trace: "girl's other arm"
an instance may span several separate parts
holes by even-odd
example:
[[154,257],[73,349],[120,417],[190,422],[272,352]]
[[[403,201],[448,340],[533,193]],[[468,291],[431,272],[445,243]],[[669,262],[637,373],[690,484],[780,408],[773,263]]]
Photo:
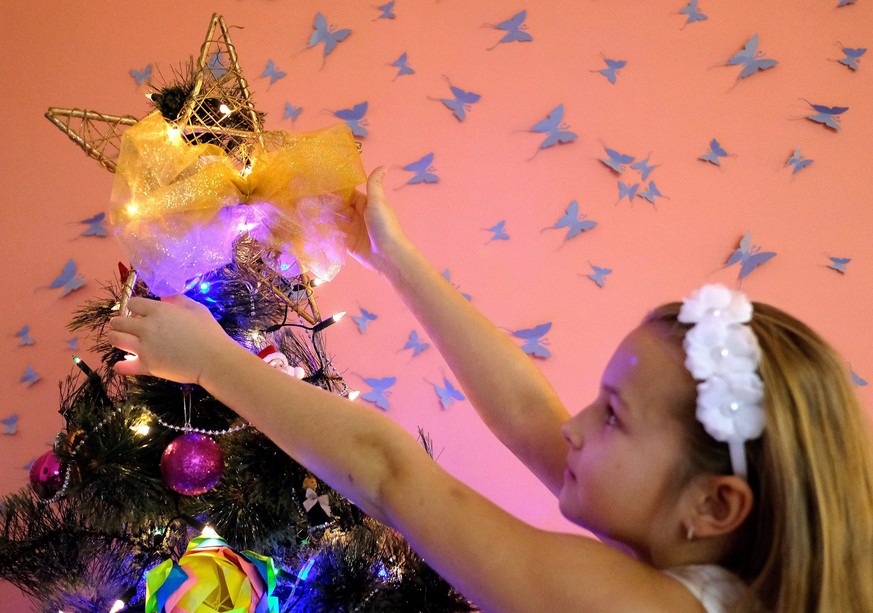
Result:
[[446,281],[405,236],[384,194],[382,183],[385,168],[378,168],[369,177],[366,196],[356,192],[352,205],[348,244],[350,253],[364,265],[381,273],[389,281],[424,328],[445,359],[470,401],[492,432],[556,495],[560,490],[567,449],[559,428],[570,416],[551,386],[529,357],[503,332],[486,318]]

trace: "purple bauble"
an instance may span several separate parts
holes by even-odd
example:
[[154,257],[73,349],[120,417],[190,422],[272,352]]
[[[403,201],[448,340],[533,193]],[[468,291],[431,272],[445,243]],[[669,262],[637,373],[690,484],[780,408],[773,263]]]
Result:
[[61,463],[51,449],[35,460],[31,466],[29,475],[31,486],[36,493],[41,499],[46,500],[50,499],[61,489],[64,479]]
[[189,432],[178,437],[167,446],[161,458],[161,471],[165,482],[172,490],[185,495],[199,495],[213,488],[220,479],[224,468],[222,452],[218,444],[206,435]]

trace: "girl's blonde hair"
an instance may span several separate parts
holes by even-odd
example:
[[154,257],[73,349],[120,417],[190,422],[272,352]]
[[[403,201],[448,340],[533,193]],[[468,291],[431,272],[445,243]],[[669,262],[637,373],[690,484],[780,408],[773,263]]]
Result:
[[[873,437],[843,363],[837,354],[817,333],[795,318],[768,304],[755,303],[751,326],[762,349],[759,370],[765,389],[766,428],[761,438],[745,443],[749,470],[748,481],[756,497],[753,511],[738,534],[731,554],[721,563],[741,576],[749,585],[749,597],[742,610],[753,610],[755,601],[769,611],[791,613],[810,611],[873,612]],[[727,445],[710,438],[696,419],[693,406],[677,408],[688,434],[689,451],[684,478],[705,472],[731,474]],[[676,321],[681,303],[671,303],[653,310],[644,320],[680,346],[689,327]]]

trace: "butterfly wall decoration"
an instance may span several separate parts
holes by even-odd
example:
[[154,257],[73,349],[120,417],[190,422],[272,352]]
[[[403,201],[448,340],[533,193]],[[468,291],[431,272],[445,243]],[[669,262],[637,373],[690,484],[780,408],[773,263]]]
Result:
[[406,183],[410,185],[422,183],[435,183],[439,182],[439,177],[433,171],[435,170],[432,165],[434,158],[434,153],[430,152],[418,160],[406,165],[402,169],[413,173],[413,175]]
[[537,151],[534,155],[539,151],[553,146],[559,144],[569,143],[574,141],[579,137],[576,133],[569,130],[569,126],[563,122],[564,112],[564,105],[560,104],[551,110],[546,118],[535,123],[528,131],[547,135],[545,139],[541,142]]
[[489,50],[494,48],[501,44],[515,42],[529,42],[533,40],[532,35],[527,32],[527,28],[525,24],[526,16],[526,10],[522,10],[514,15],[510,18],[491,27],[507,32],[495,45],[489,48]]
[[442,387],[438,384],[433,384],[434,389],[438,396],[441,405],[443,409],[447,409],[458,401],[463,401],[467,398],[457,389],[456,389],[448,379],[444,377]]
[[552,325],[551,321],[528,329],[520,329],[512,331],[512,335],[524,341],[521,348],[525,353],[533,357],[544,358],[548,358],[552,355],[549,349],[544,346],[549,342],[545,337]]
[[778,254],[775,252],[768,252],[762,251],[760,246],[751,244],[751,234],[748,230],[741,240],[738,248],[736,248],[726,262],[726,266],[731,266],[735,264],[740,264],[740,270],[738,278],[740,282],[753,271],[770,260]]
[[361,394],[360,398],[364,400],[372,403],[379,408],[385,410],[389,409],[389,403],[388,398],[391,394],[390,388],[396,383],[397,378],[392,376],[383,378],[363,378],[363,381],[372,389]]

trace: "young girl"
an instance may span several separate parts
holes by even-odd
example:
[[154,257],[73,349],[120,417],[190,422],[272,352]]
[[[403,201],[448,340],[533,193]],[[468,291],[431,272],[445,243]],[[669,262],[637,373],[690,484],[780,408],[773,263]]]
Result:
[[529,358],[442,278],[405,237],[382,191],[383,168],[370,175],[366,196],[358,193],[349,212],[348,249],[354,257],[389,280],[426,329],[486,424],[558,497],[563,515],[604,540],[542,531],[521,522],[439,468],[412,437],[386,417],[279,372],[226,336],[205,307],[178,295],[158,302],[134,297],[129,304],[132,317],[114,317],[109,341],[134,355],[114,367],[120,374],[147,374],[201,386],[252,423],[290,454],[375,518],[397,528],[437,571],[487,612],[578,611],[873,611],[873,452],[865,420],[840,359],[812,330],[786,314],[719,286],[706,286],[683,303],[658,307],[622,340],[606,367],[592,403],[573,418]]

